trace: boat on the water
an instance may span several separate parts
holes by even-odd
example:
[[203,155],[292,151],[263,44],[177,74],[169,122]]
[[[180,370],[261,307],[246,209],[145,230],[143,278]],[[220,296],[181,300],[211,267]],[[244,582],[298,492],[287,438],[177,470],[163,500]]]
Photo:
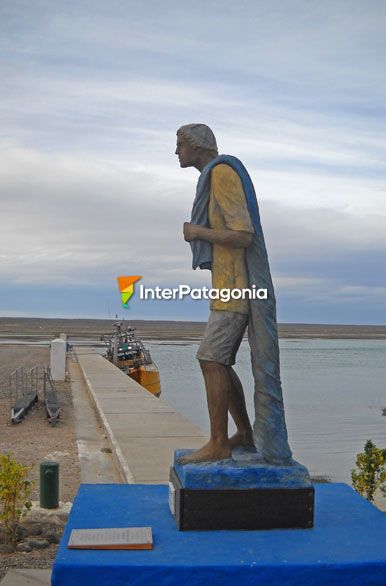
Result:
[[152,359],[149,351],[135,334],[135,330],[122,321],[114,322],[115,331],[111,334],[102,336],[103,341],[106,343],[107,349],[105,356],[108,360],[118,367],[152,394],[159,398],[161,392],[160,377],[157,365]]

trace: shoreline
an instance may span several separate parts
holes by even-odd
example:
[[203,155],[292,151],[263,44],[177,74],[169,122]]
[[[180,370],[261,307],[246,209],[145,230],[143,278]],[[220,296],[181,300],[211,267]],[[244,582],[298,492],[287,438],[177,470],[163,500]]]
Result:
[[[116,320],[36,318],[10,318],[0,317],[0,343],[10,343],[19,340],[35,342],[58,336],[62,332],[72,338],[98,341],[103,334],[107,334],[113,331],[113,325]],[[349,339],[386,340],[386,325],[347,325],[325,324],[278,324],[279,338],[284,339]],[[126,320],[136,331],[139,337],[145,340],[166,341],[199,341],[202,337],[206,322],[149,320]]]

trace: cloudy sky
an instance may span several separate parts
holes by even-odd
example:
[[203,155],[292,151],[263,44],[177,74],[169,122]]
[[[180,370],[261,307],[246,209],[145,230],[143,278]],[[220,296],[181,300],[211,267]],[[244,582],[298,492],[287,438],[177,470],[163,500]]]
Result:
[[[281,322],[385,324],[386,272],[386,100],[386,3],[382,0],[237,0],[198,0],[194,2],[111,0],[2,0],[0,4],[0,126],[0,183],[1,205],[0,257],[0,316],[99,317],[121,314],[116,275],[142,275],[144,286],[209,285],[209,272],[192,270],[190,250],[182,237],[182,222],[189,219],[198,171],[179,168],[175,155],[175,129],[187,122],[207,122],[216,133],[220,151],[241,157],[255,182],[278,300],[278,317]],[[133,298],[127,318],[206,319],[207,301],[146,303]]]

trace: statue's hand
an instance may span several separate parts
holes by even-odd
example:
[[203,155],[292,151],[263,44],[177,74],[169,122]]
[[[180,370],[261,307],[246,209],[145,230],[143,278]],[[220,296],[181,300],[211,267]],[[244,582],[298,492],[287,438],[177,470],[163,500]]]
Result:
[[194,239],[198,238],[199,225],[198,227],[197,225],[187,222],[185,222],[183,228],[184,237],[185,241],[189,242]]

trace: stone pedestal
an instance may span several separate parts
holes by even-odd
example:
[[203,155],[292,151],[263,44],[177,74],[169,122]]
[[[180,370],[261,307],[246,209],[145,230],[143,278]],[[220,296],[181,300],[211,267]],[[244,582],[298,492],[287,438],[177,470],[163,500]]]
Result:
[[233,457],[219,462],[180,465],[179,459],[193,450],[176,450],[170,477],[169,506],[180,530],[211,530],[222,529],[239,530],[312,528],[314,518],[314,491],[307,469],[295,461],[286,466],[268,465],[259,461],[255,452],[243,450],[235,451]]
[[63,339],[57,338],[51,341],[50,354],[50,365],[51,375],[54,381],[61,381],[65,380],[66,358],[66,343]]

